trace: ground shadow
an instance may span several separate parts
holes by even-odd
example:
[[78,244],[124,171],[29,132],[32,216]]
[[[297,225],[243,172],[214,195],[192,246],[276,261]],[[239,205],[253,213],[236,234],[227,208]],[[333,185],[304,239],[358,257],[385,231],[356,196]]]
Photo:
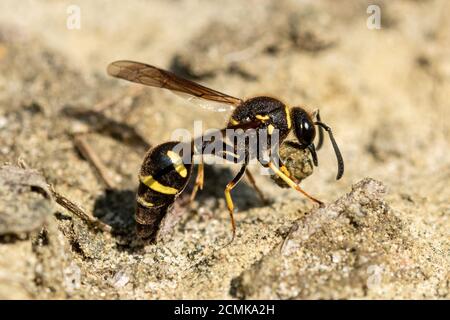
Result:
[[134,213],[135,191],[131,190],[105,190],[104,194],[98,197],[95,202],[94,209],[94,216],[96,217],[106,224],[111,225],[113,235],[128,235],[134,231]]
[[[131,252],[135,252],[141,250],[146,245],[146,240],[140,240],[136,231],[136,225],[134,220],[135,200],[136,191],[130,189],[116,190],[107,190],[96,199],[94,206],[94,216],[106,224],[112,227],[112,234],[116,240],[118,249]],[[207,203],[211,204],[211,199],[213,199],[212,205],[216,207],[218,199],[223,199],[224,195],[224,189],[227,183],[232,180],[235,174],[230,168],[205,165],[205,182],[204,189],[198,192],[196,199],[200,208]],[[236,187],[232,192],[233,199],[238,211],[243,211],[255,207],[259,207],[263,205],[255,191],[249,184],[247,184],[244,178]],[[178,199],[188,197],[194,184],[196,171],[195,170],[189,186],[184,191],[185,196]],[[186,206],[185,214],[189,214],[189,201],[183,201],[182,206]]]
[[106,224],[112,227],[112,231],[111,233],[115,240],[116,244],[116,248],[120,251],[125,251],[129,253],[141,253],[147,243],[146,241],[139,238],[136,231],[136,226],[134,218],[135,202],[135,197],[136,191],[128,189],[120,190],[115,190],[105,190],[104,194],[100,195],[96,200],[94,206],[94,216],[96,217]]

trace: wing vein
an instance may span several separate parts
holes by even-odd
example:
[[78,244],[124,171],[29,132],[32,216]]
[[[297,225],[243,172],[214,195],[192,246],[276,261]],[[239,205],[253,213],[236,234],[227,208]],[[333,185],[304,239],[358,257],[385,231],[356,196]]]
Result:
[[114,77],[149,86],[162,88],[181,93],[187,94],[200,99],[227,104],[231,107],[235,107],[242,103],[241,99],[231,96],[209,88],[194,82],[178,76],[171,72],[146,64],[138,62],[123,60],[119,60],[110,64],[107,69],[108,74]]

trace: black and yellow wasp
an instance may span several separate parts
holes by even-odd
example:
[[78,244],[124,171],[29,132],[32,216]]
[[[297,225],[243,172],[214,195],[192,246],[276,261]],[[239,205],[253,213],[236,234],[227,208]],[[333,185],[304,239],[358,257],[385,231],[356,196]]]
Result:
[[[111,63],[107,69],[109,75],[144,85],[167,89],[177,93],[185,94],[194,99],[210,101],[224,105],[233,110],[225,129],[260,130],[266,130],[269,135],[277,129],[279,145],[285,140],[289,133],[293,130],[297,140],[296,147],[300,149],[309,149],[314,163],[317,167],[316,149],[314,142],[316,135],[315,125],[319,127],[319,139],[317,150],[322,145],[323,137],[322,129],[327,131],[336,155],[338,164],[338,171],[336,179],[340,179],[344,171],[344,163],[338,147],[333,137],[331,129],[320,120],[319,113],[310,114],[301,107],[289,107],[277,99],[265,96],[260,96],[244,100],[219,92],[178,76],[171,72],[143,63],[122,60]],[[138,227],[138,234],[144,237],[154,237],[161,221],[175,200],[186,187],[191,176],[193,168],[192,161],[193,154],[189,155],[189,161],[185,161],[186,156],[173,151],[179,141],[171,141],[159,145],[149,150],[145,156],[140,170],[135,217]],[[231,192],[245,173],[257,191],[261,194],[250,172],[246,169],[249,162],[255,156],[245,150],[241,168],[237,175],[227,185],[225,189],[225,197],[232,224],[233,240],[236,232],[235,222],[233,217],[234,207]],[[292,188],[300,192],[316,203],[322,204],[322,202],[307,194],[291,176],[288,169],[280,162],[278,166],[273,160],[267,161],[257,158],[262,165],[269,168]],[[198,189],[203,187],[203,164],[200,163],[192,197],[193,198]]]

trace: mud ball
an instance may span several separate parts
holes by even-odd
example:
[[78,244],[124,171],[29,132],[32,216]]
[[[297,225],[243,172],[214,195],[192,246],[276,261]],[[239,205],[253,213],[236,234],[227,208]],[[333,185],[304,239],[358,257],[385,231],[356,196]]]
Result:
[[[290,141],[286,141],[281,144],[279,148],[279,152],[280,158],[285,165],[291,176],[298,180],[299,182],[311,175],[313,172],[313,163],[311,157],[310,151],[307,149],[301,150],[293,146]],[[274,182],[279,186],[283,188],[290,188],[282,179],[275,175],[270,176]]]

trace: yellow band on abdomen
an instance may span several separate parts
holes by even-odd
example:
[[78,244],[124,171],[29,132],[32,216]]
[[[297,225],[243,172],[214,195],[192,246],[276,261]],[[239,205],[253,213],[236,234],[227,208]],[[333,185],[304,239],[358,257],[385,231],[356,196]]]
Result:
[[173,164],[174,168],[181,177],[185,178],[187,175],[187,171],[186,167],[185,167],[181,157],[176,153],[170,150],[168,152],[167,150],[167,155],[171,160]]
[[147,208],[153,207],[155,205],[152,203],[147,201],[141,197],[139,196],[137,196],[136,199],[137,202],[141,205]]
[[157,181],[150,175],[146,176],[140,176],[139,179],[140,181],[151,189],[160,193],[165,194],[177,194],[178,190],[174,188],[162,185]]

